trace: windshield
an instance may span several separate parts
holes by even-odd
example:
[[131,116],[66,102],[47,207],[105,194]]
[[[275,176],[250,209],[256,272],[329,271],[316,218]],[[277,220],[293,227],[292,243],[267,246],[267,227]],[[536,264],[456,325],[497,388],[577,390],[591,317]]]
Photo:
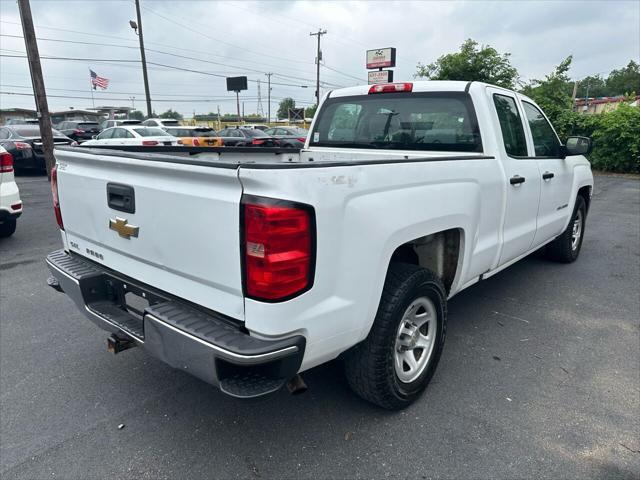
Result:
[[394,93],[332,98],[326,101],[319,113],[311,139],[311,145],[317,146],[361,148],[443,151],[482,152],[482,147],[480,134],[474,109],[469,95],[462,92],[436,92],[432,93]]
[[160,136],[171,136],[170,134],[159,128],[149,127],[142,128],[134,128],[133,130],[139,135],[143,137]]

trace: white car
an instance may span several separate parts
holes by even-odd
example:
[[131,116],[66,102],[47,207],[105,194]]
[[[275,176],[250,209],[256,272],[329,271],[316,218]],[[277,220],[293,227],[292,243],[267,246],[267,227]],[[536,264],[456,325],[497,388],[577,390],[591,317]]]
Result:
[[[111,333],[110,348],[115,352],[137,345],[174,367],[199,377],[235,397],[256,397],[287,386],[294,391],[302,386],[299,373],[341,356],[351,388],[364,399],[387,409],[402,409],[417,399],[432,378],[445,342],[448,299],[545,246],[548,259],[569,264],[580,254],[594,181],[587,158],[592,140],[573,136],[563,145],[539,106],[520,93],[479,82],[419,81],[402,83],[356,86],[328,92],[319,107],[303,149],[222,149],[184,154],[160,148],[142,152],[70,148],[57,150],[59,202],[53,205],[59,217],[64,248],[48,255],[48,266],[62,288],[89,320]],[[531,303],[546,301],[535,297],[541,289],[531,288]]]
[[146,126],[155,127],[159,127],[161,128],[169,126],[179,126],[182,124],[178,120],[174,119],[151,118],[143,121],[142,125]]
[[104,120],[100,125],[100,129],[102,130],[113,127],[118,126],[125,126],[140,125],[142,121],[135,119],[122,119],[118,120],[114,119]]
[[0,145],[0,238],[12,236],[16,229],[17,219],[22,213],[23,209],[23,205],[20,198],[19,190],[14,178],[13,157]]
[[172,136],[160,128],[141,126],[120,126],[109,128],[103,131],[90,141],[83,142],[82,146],[117,145],[140,146],[156,146],[160,145],[169,146],[180,145],[181,143],[178,138]]

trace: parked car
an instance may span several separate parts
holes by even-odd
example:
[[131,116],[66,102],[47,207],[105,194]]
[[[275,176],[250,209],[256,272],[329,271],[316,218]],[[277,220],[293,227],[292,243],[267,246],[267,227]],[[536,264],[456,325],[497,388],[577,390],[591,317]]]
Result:
[[305,144],[308,133],[307,130],[297,127],[273,127],[265,130],[265,133],[272,136],[280,141],[280,146],[287,147],[302,148]]
[[28,125],[39,124],[39,123],[38,119],[9,119],[5,124],[5,126],[16,125]]
[[180,139],[185,146],[206,146],[219,147],[224,145],[222,138],[218,136],[214,129],[209,127],[189,126],[169,126],[163,128],[167,133]]
[[116,120],[113,119],[109,120],[104,120],[100,125],[100,130],[102,130],[113,127],[118,126],[124,126],[139,125],[142,123],[140,120],[132,119],[126,119]]
[[[14,169],[18,172],[29,169],[45,171],[46,169],[43,149],[39,126],[37,125],[23,125],[0,126],[0,145],[4,147],[12,155],[14,163]],[[52,131],[54,138],[54,145],[66,145],[75,144],[75,141],[54,129]]]
[[158,127],[162,128],[170,126],[179,126],[181,125],[179,121],[175,119],[150,118],[152,119],[143,120],[142,125],[154,127]]
[[57,126],[57,130],[72,139],[80,143],[91,139],[100,132],[100,125],[96,122],[62,121]]
[[14,178],[13,157],[7,150],[0,146],[0,238],[9,237],[15,232],[18,219],[22,213],[23,209],[23,205],[20,198],[19,190]]
[[157,146],[160,145],[170,146],[180,144],[178,139],[172,136],[160,128],[141,126],[121,126],[109,128],[103,131],[93,139],[83,143],[82,146],[119,145]]
[[264,131],[268,129],[269,127],[268,125],[260,124],[245,124],[241,126],[241,128],[250,129],[256,129]]
[[[363,398],[386,409],[402,409],[417,399],[432,378],[444,346],[448,299],[543,247],[551,260],[569,264],[580,255],[594,182],[588,159],[591,139],[571,136],[564,146],[538,105],[523,94],[479,82],[415,82],[337,88],[324,97],[314,118],[307,149],[297,152],[282,148],[275,152],[218,152],[214,162],[206,152],[189,155],[162,154],[162,149],[145,156],[128,152],[60,151],[55,208],[65,247],[48,255],[49,268],[61,287],[88,319],[112,334],[108,343],[114,352],[138,345],[170,365],[199,377],[235,397],[254,397],[270,393],[287,384],[294,390],[302,385],[299,373],[341,356],[351,388]],[[546,300],[534,298],[545,289],[531,288],[529,304]],[[547,281],[559,272],[557,268],[548,268]],[[145,305],[134,312],[128,307],[137,303]]]
[[225,146],[252,146],[275,147],[279,146],[279,141],[273,137],[268,135],[263,131],[259,129],[250,129],[242,127],[238,127],[234,128],[227,128],[218,132],[218,136],[222,138]]

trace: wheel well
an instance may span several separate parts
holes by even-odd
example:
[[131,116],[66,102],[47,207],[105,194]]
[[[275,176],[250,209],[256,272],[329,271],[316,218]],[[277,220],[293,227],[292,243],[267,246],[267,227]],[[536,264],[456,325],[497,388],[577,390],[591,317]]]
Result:
[[413,264],[430,270],[440,277],[448,293],[454,281],[458,265],[458,260],[460,248],[460,229],[450,229],[418,238],[405,243],[399,246],[392,255],[391,262],[400,262]]
[[590,203],[591,197],[591,191],[592,187],[590,186],[585,186],[579,189],[577,194],[578,196],[582,196],[585,202],[587,213],[589,210]]

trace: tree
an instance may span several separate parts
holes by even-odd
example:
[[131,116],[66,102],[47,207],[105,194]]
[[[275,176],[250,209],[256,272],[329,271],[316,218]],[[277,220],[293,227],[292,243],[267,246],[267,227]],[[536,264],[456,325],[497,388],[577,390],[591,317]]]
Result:
[[479,46],[478,42],[468,38],[461,46],[460,52],[447,54],[440,57],[434,62],[427,65],[418,64],[415,77],[437,80],[449,80],[480,81],[508,88],[514,88],[518,77],[517,69],[510,64],[510,53],[501,54],[492,47],[488,45]]
[[631,95],[640,93],[640,65],[632,60],[631,60],[625,68],[614,70],[610,73],[606,81],[606,85],[609,95]]
[[599,75],[592,76],[588,76],[580,80],[579,79],[577,94],[576,98],[596,97],[609,96],[609,90],[606,85],[606,80]]
[[305,111],[305,118],[312,118],[314,117],[318,107],[317,103],[316,105],[311,106],[306,108]]
[[134,110],[129,113],[129,118],[132,119],[143,120],[146,118],[145,117],[144,113],[138,110]]
[[178,120],[182,120],[183,116],[178,112],[171,109],[169,109],[158,116],[160,117],[158,118],[169,118]]
[[543,110],[550,119],[552,123],[564,112],[571,111],[572,107],[572,102],[573,82],[569,80],[568,72],[570,68],[572,60],[572,56],[567,56],[550,74],[546,75],[544,80],[534,79],[522,89],[522,93],[533,99]]
[[277,117],[281,119],[288,118],[288,110],[291,108],[295,108],[295,99],[288,97],[280,101],[277,113]]

